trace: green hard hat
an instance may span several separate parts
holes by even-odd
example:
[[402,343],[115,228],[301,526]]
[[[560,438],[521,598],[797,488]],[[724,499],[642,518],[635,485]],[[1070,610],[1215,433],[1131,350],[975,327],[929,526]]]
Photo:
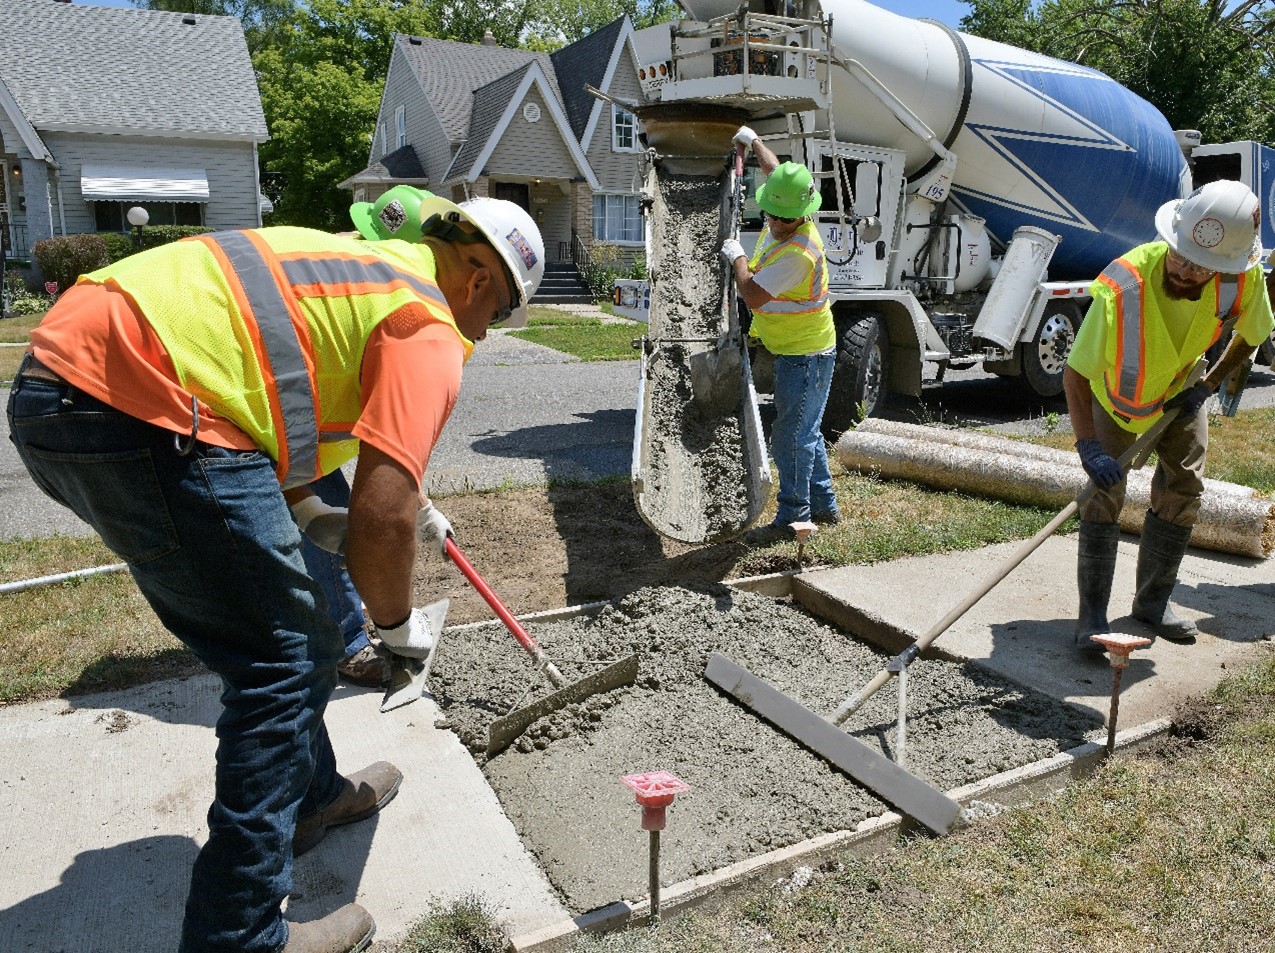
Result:
[[778,166],[757,190],[755,195],[756,203],[763,211],[780,218],[801,218],[818,210],[821,205],[821,197],[814,187],[812,175],[804,165],[789,161]]
[[369,241],[396,239],[418,244],[422,237],[420,208],[423,201],[432,196],[430,192],[406,185],[400,185],[392,188],[372,202],[362,202],[353,204],[350,209],[350,216],[359,233]]

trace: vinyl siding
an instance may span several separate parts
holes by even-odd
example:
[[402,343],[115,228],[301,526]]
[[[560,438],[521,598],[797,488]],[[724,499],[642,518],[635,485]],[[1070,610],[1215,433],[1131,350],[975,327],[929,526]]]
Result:
[[[563,132],[552,117],[548,104],[538,88],[533,85],[522,101],[517,104],[516,112],[486,164],[487,171],[493,176],[510,175],[523,177],[571,177],[581,174],[563,137]],[[527,102],[536,104],[540,111],[540,119],[532,124],[523,117],[523,108]]]
[[441,123],[399,45],[407,41],[400,39],[394,47],[381,103],[377,129],[384,128],[387,135],[384,143],[376,136],[368,164],[372,165],[394,150],[394,114],[399,105],[404,105],[407,143],[413,146],[421,163],[432,183],[437,182],[450,163],[452,152]]
[[[639,164],[640,153],[614,152],[612,148],[612,107],[606,103],[599,103],[601,110],[591,141],[586,144],[586,154],[603,192],[635,192],[634,177]],[[626,43],[622,51],[610,86],[605,92],[622,100],[640,101],[642,96],[630,45]]]
[[43,138],[59,164],[67,232],[71,234],[96,231],[92,206],[83,199],[80,189],[82,165],[88,163],[193,168],[204,168],[208,179],[210,198],[204,209],[204,224],[213,229],[255,228],[260,222],[254,160],[255,145],[251,143],[106,136],[82,136],[64,133],[44,133]]

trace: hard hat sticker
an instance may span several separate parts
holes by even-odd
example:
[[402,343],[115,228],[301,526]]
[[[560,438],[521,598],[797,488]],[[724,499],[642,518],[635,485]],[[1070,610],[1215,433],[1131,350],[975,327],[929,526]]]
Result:
[[406,211],[400,201],[394,200],[387,204],[380,212],[378,217],[391,234],[397,232],[405,223],[407,219]]
[[1200,219],[1192,230],[1192,237],[1196,244],[1203,248],[1212,248],[1218,245],[1223,239],[1225,232],[1225,227],[1219,220],[1212,218]]
[[518,229],[514,227],[506,236],[507,241],[521,257],[527,269],[532,269],[538,261],[537,256],[526,239]]

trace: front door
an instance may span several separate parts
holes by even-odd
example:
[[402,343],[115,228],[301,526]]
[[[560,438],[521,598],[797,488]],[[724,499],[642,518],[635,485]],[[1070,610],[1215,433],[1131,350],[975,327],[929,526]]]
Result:
[[510,201],[516,204],[529,214],[531,211],[530,207],[529,186],[524,183],[514,183],[496,182],[494,198]]

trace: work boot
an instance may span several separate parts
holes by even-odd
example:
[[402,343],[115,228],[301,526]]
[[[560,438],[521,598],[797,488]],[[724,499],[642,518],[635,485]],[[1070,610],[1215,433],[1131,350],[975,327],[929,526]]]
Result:
[[743,537],[744,542],[752,546],[768,546],[783,542],[792,542],[797,540],[796,531],[789,524],[779,524],[773,522],[764,526],[750,530]]
[[320,843],[329,828],[358,822],[375,814],[395,797],[402,780],[402,773],[389,762],[379,761],[342,780],[341,794],[326,808],[297,820],[293,843],[293,855],[298,858]]
[[1103,652],[1101,644],[1091,640],[1091,635],[1111,632],[1107,614],[1118,550],[1119,528],[1116,523],[1102,523],[1081,520],[1078,543],[1077,578],[1079,594],[1079,609],[1075,635],[1075,646],[1086,651]]
[[1169,597],[1177,581],[1178,570],[1192,533],[1192,528],[1175,525],[1160,519],[1149,510],[1145,516],[1137,563],[1136,590],[1132,613],[1135,618],[1150,625],[1159,637],[1178,642],[1192,642],[1200,633],[1194,622],[1176,616],[1169,604]]
[[288,924],[289,931],[288,940],[282,953],[358,953],[368,947],[375,932],[375,923],[366,909],[356,903],[351,903],[318,920]]
[[834,509],[829,511],[812,513],[811,521],[817,524],[830,526],[840,524],[841,520],[841,516],[839,510]]
[[381,687],[388,683],[391,673],[391,661],[388,651],[381,646],[369,643],[353,655],[346,658],[337,664],[337,671],[342,678],[356,685],[367,687]]

